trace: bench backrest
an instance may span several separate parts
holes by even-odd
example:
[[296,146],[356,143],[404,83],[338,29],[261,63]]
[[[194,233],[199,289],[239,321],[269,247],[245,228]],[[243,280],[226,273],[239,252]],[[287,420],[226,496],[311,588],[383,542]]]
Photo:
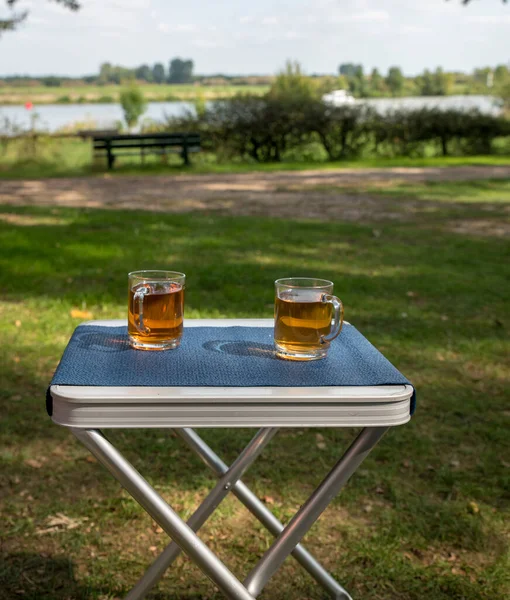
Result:
[[111,148],[128,148],[181,146],[185,145],[189,147],[196,146],[200,146],[200,135],[192,133],[157,133],[155,134],[135,134],[113,135],[97,135],[93,136],[94,149]]

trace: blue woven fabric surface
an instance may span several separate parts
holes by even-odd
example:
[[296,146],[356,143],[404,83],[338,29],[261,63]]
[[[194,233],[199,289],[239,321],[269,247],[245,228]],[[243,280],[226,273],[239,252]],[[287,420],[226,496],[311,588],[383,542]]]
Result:
[[[272,328],[246,327],[186,327],[179,349],[159,352],[146,352],[132,349],[129,345],[126,327],[80,326],[75,330],[50,385],[115,386],[199,386],[241,387],[276,386],[280,387],[400,385],[410,383],[354,326],[345,324],[341,333],[331,344],[327,358],[318,361],[302,362],[287,361],[277,358],[274,353]],[[411,412],[414,412],[415,398],[413,393]]]

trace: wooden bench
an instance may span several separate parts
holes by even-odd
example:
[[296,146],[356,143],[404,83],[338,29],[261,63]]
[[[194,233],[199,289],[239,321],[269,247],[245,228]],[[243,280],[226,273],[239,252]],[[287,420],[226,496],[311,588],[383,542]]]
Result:
[[[140,154],[142,164],[146,154],[156,154],[165,155],[169,152],[179,152],[185,164],[190,165],[189,153],[200,151],[200,135],[188,133],[154,133],[152,134],[100,135],[93,135],[93,147],[94,157],[106,157],[109,170],[113,168],[116,156],[130,156]],[[180,147],[180,151],[175,149]]]
[[78,136],[85,140],[97,137],[108,136],[112,136],[119,135],[119,129],[91,129],[89,130],[78,130]]

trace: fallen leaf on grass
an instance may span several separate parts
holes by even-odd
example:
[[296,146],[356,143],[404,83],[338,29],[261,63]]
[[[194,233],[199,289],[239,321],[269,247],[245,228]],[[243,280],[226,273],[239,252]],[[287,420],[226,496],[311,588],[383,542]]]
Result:
[[468,511],[473,514],[478,514],[480,511],[480,509],[476,502],[472,501],[468,503]]
[[67,530],[71,530],[76,528],[80,526],[83,522],[88,520],[87,516],[81,519],[72,518],[67,516],[62,513],[58,513],[53,516],[49,516],[46,521],[47,525],[46,529],[38,529],[34,532],[38,535],[41,535],[49,533],[54,533],[58,531],[63,529]]
[[73,309],[69,312],[72,318],[87,319],[93,319],[93,314],[89,311],[77,309]]
[[262,497],[263,502],[267,504],[272,505],[275,503],[274,498],[268,495],[266,495]]
[[326,445],[324,436],[322,434],[318,433],[317,433],[315,437],[316,439],[316,445],[318,449],[322,450],[326,449]]
[[15,326],[19,328],[20,326],[21,328],[22,322],[20,320],[16,320],[15,322]]
[[38,469],[42,467],[45,461],[43,460],[31,459],[27,459],[23,462],[28,466]]

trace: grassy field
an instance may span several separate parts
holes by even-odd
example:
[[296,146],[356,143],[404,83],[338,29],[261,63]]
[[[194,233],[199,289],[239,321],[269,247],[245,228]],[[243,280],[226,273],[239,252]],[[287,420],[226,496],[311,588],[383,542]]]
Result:
[[[28,101],[36,104],[70,103],[83,102],[118,102],[122,86],[116,85],[81,85],[56,87],[38,86],[21,87],[13,86],[0,86],[0,105],[14,105],[23,104]],[[261,85],[235,85],[213,86],[162,84],[148,84],[140,86],[148,101],[193,100],[198,96],[207,100],[230,97],[242,93],[258,94],[262,95],[268,91],[269,86]]]
[[[81,318],[120,318],[125,316],[126,272],[140,268],[172,268],[188,273],[187,317],[272,317],[273,280],[286,275],[311,274],[332,279],[346,306],[346,316],[416,384],[419,407],[411,423],[388,433],[306,539],[306,544],[358,600],[506,600],[510,594],[509,369],[508,359],[510,246],[503,238],[454,232],[445,227],[451,215],[447,188],[442,188],[441,203],[404,221],[379,221],[376,212],[365,222],[352,223],[217,216],[206,213],[188,215],[33,207],[0,207],[0,358],[2,365],[0,444],[1,451],[0,524],[1,551],[0,584],[5,600],[112,600],[123,597],[168,539],[68,433],[51,423],[44,410],[44,392],[68,339],[80,319],[72,316],[72,310],[82,311]],[[340,455],[355,431],[311,430],[281,432],[244,479],[280,518],[287,521]],[[214,483],[204,468],[178,441],[163,430],[109,432],[109,436],[183,517],[188,516]],[[270,544],[270,537],[233,498],[225,502],[200,535],[242,577]],[[151,596],[151,600],[220,599],[191,561],[181,557]],[[290,558],[261,597],[276,600],[325,598],[318,588]],[[496,203],[481,185],[473,195],[464,184],[463,220],[475,223],[482,217],[498,223],[508,215],[510,196],[503,186]],[[247,430],[206,430],[203,437],[229,462],[254,433]],[[406,206],[407,195],[397,188],[382,191],[398,210]],[[428,206],[430,189],[417,187],[412,196]]]
[[[138,155],[132,157],[120,156],[113,171],[107,171],[111,175],[135,174],[142,175],[191,173],[223,173],[259,171],[264,172],[287,170],[324,169],[378,167],[437,167],[483,165],[510,165],[510,155],[471,156],[461,157],[433,157],[413,158],[407,157],[385,158],[364,158],[336,162],[303,160],[299,161],[289,159],[282,162],[265,164],[243,161],[219,161],[213,153],[203,152],[192,155],[192,166],[184,167],[178,155],[170,155],[167,162],[156,156],[147,156],[143,166]],[[15,141],[4,139],[0,141],[0,178],[15,179],[92,175],[107,172],[104,158],[93,164],[91,142],[75,138],[54,138],[41,136],[35,144],[30,138]]]

